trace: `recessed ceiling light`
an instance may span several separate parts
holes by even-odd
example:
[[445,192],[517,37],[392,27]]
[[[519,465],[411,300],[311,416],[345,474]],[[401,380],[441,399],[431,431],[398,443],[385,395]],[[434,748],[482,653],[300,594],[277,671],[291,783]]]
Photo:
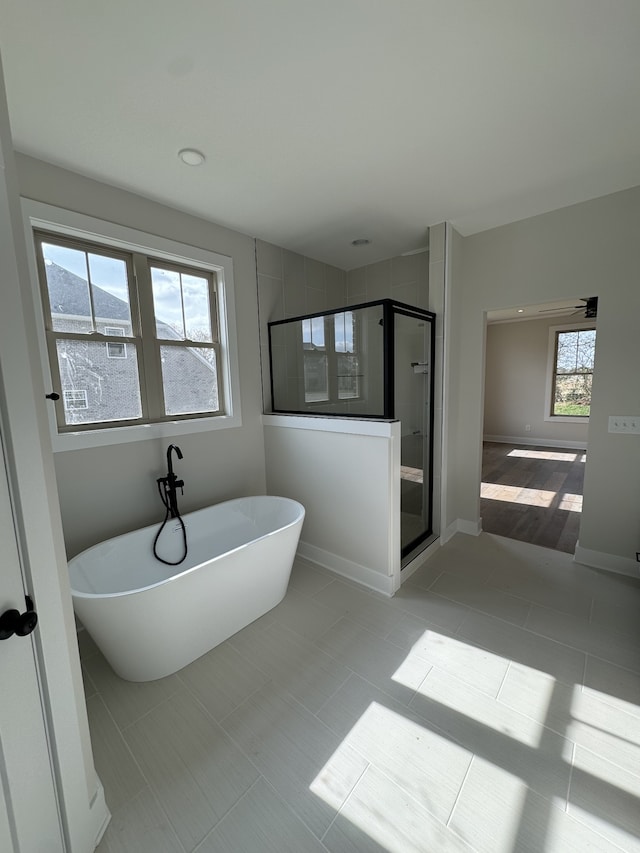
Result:
[[517,313],[524,313],[524,309],[517,309]]
[[368,245],[371,243],[371,240],[367,238],[358,238],[351,241],[351,245],[355,247],[358,247]]
[[202,164],[205,160],[205,156],[199,151],[190,148],[186,148],[178,151],[178,156],[181,161],[187,165],[192,166],[197,166]]

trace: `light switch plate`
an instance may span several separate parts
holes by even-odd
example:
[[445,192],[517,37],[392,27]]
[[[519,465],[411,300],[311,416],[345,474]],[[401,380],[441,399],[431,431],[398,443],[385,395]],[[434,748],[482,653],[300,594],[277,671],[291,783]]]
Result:
[[640,434],[640,416],[609,416],[609,433],[632,434]]

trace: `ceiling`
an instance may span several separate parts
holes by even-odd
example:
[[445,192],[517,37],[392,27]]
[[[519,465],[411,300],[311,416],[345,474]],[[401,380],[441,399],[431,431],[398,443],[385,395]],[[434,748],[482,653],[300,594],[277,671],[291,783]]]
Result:
[[577,298],[572,300],[566,300],[513,307],[504,309],[491,310],[487,312],[487,320],[488,324],[497,323],[547,319],[558,317],[563,317],[565,321],[578,322],[595,317],[597,313],[597,299],[595,314],[590,314],[588,318],[585,311],[587,304],[587,298]]
[[[640,2],[636,0],[329,0],[181,0],[111,0],[101,3],[78,0],[0,0],[0,41],[15,149],[346,269],[426,246],[426,227],[448,219],[464,235],[640,184]],[[193,146],[207,155],[203,165],[189,168],[177,159],[178,150]],[[369,246],[351,247],[355,238],[370,238]]]

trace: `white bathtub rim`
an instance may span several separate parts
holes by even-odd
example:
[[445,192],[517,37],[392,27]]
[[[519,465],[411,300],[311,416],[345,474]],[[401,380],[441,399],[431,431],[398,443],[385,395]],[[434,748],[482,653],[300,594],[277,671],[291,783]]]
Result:
[[[294,499],[271,495],[252,495],[232,499],[198,509],[185,514],[183,518],[187,518],[196,514],[217,507],[228,506],[235,503],[256,498],[273,498],[284,501],[298,507],[296,518],[292,521],[266,533],[244,542],[217,555],[206,559],[197,564],[151,584],[133,589],[112,592],[96,593],[83,592],[75,589],[71,584],[71,592],[73,598],[93,600],[98,599],[116,598],[134,595],[165,585],[173,583],[185,577],[206,565],[212,564],[230,555],[302,523],[305,517],[305,509],[303,505]],[[87,548],[68,561],[68,567],[75,561],[108,543],[133,533],[140,533],[153,530],[160,527],[161,522],[115,536]],[[180,569],[178,564],[175,568]]]

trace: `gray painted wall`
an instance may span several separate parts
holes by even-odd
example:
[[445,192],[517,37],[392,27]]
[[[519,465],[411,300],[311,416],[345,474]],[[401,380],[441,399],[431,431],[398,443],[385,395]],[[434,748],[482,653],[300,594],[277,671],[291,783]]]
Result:
[[[185,512],[233,497],[266,492],[263,436],[260,416],[262,408],[259,360],[257,295],[254,239],[114,187],[111,187],[23,155],[17,155],[20,194],[25,197],[233,257],[242,413],[242,427],[175,437],[174,441],[181,447],[185,458],[175,468],[187,484],[180,506]],[[156,490],[156,478],[164,474],[166,467],[166,446],[172,441],[155,439],[92,449],[61,452],[54,456],[66,547],[69,558],[89,546],[117,534],[162,520],[164,511]]]
[[258,281],[261,356],[263,383],[264,411],[269,413],[272,409],[270,381],[268,334],[268,323],[274,321],[346,306],[346,273],[338,268],[292,252],[256,239],[256,262]]
[[[549,328],[572,321],[558,316],[545,319],[492,324],[487,326],[486,350],[484,436],[514,436],[538,441],[541,445],[546,440],[565,443],[565,447],[571,447],[573,442],[586,443],[588,435],[588,424],[583,422],[562,422],[545,420],[545,399],[547,375]],[[531,428],[528,433],[525,429],[527,423]]]
[[640,315],[640,243],[637,236],[640,219],[640,188],[634,188],[454,241],[451,346],[459,352],[451,365],[449,393],[454,397],[449,419],[449,448],[447,465],[448,505],[447,525],[459,518],[474,523],[479,519],[479,491],[483,408],[485,311],[572,297],[577,293],[599,295],[597,361],[589,429],[589,453],[586,468],[580,547],[633,562],[640,545],[640,449],[638,436],[608,434],[608,416],[640,413],[640,337],[637,326]]

